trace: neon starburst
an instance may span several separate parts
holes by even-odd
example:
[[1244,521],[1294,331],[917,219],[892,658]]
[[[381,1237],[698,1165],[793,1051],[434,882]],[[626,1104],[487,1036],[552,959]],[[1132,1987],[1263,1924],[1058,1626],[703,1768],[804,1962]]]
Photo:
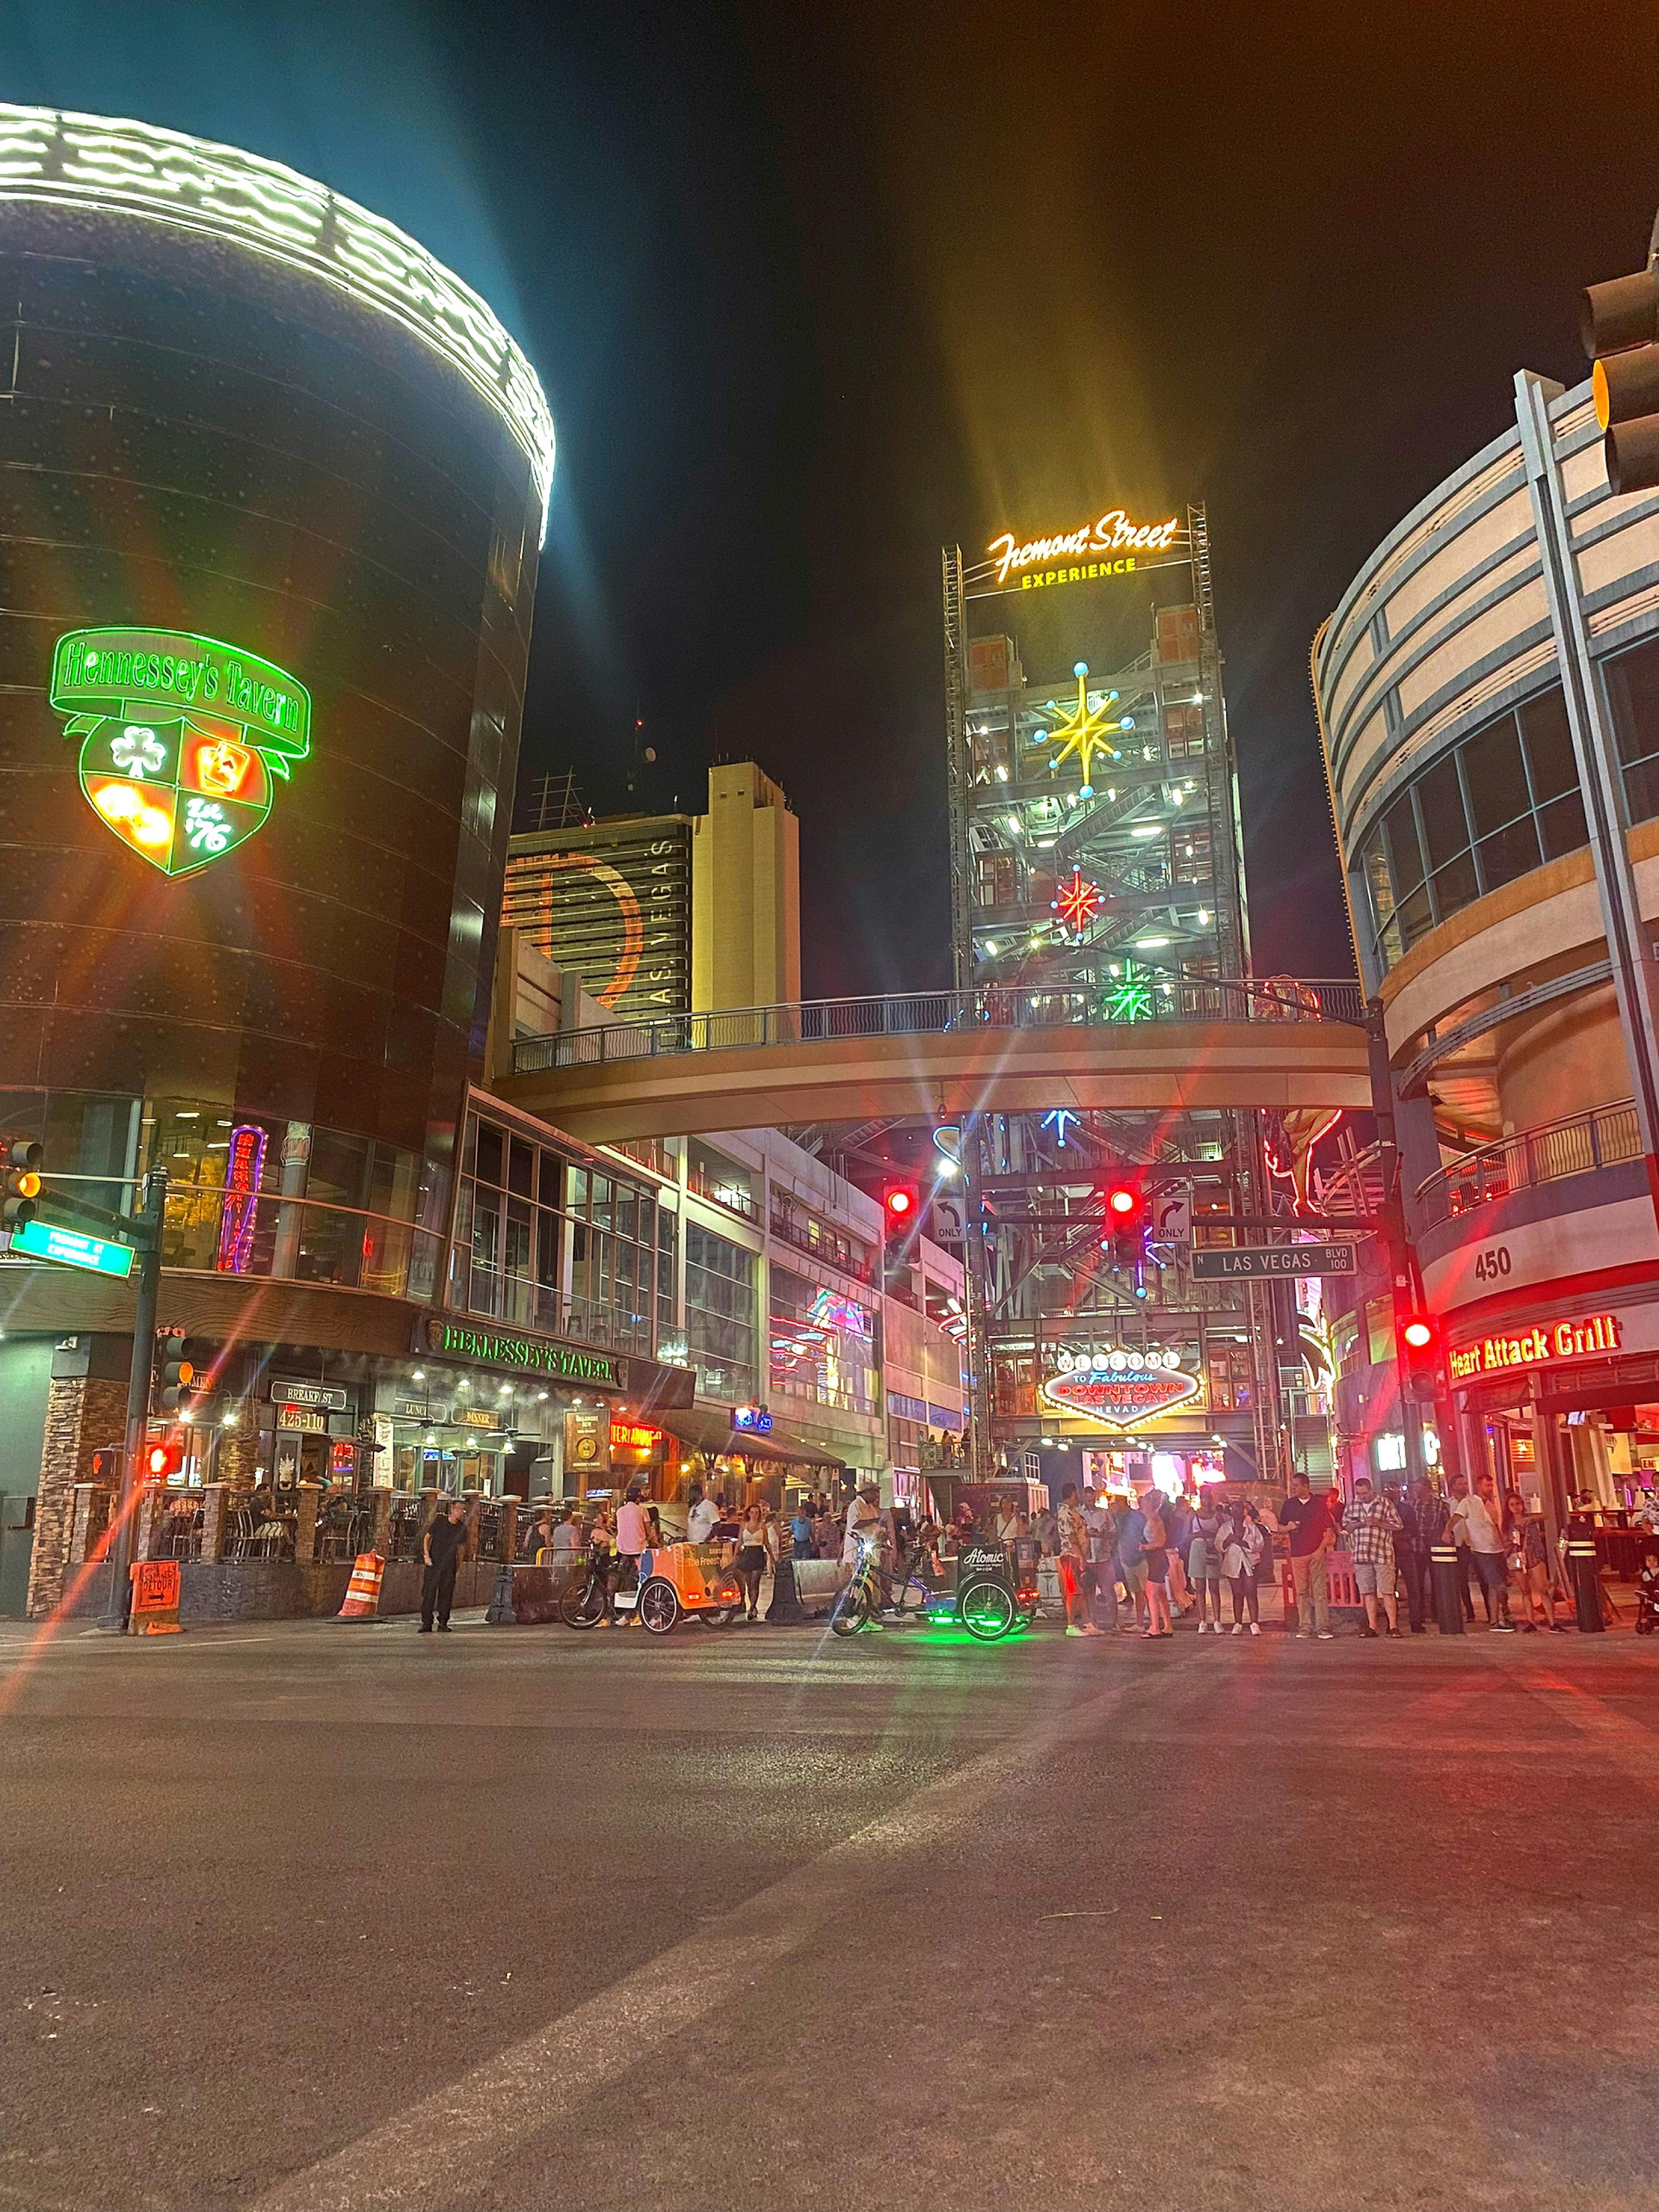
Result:
[[1123,974],[1100,996],[1101,1011],[1109,1020],[1130,1022],[1151,1018],[1156,1009],[1150,981],[1135,967],[1133,962],[1125,962]]
[[1051,902],[1052,909],[1059,914],[1064,924],[1079,935],[1101,908],[1102,895],[1098,884],[1082,878],[1080,869],[1074,869],[1072,879],[1059,887],[1057,897]]
[[1048,733],[1049,740],[1061,740],[1060,750],[1050,757],[1051,772],[1074,751],[1078,754],[1082,773],[1081,798],[1092,797],[1091,771],[1094,755],[1103,750],[1115,760],[1120,756],[1109,739],[1133,724],[1111,719],[1110,711],[1121,696],[1115,690],[1097,696],[1097,704],[1090,706],[1086,688],[1087,664],[1079,661],[1073,671],[1078,680],[1078,702]]

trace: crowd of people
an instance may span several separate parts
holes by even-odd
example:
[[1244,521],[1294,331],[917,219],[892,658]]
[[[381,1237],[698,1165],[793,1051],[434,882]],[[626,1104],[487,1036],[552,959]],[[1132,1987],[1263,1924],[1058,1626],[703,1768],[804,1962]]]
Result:
[[[823,1493],[803,1494],[785,1519],[761,1499],[744,1504],[694,1484],[684,1508],[687,1540],[724,1544],[744,1593],[743,1620],[757,1620],[762,1583],[784,1557],[856,1562],[862,1542],[877,1541],[890,1567],[937,1578],[968,1544],[990,1541],[1053,1559],[1070,1637],[1130,1632],[1154,1641],[1172,1636],[1176,1619],[1194,1619],[1198,1634],[1259,1637],[1261,1582],[1272,1573],[1276,1543],[1285,1547],[1297,1638],[1331,1641],[1329,1556],[1340,1547],[1350,1560],[1367,1638],[1425,1633],[1434,1613],[1433,1552],[1455,1550],[1459,1605],[1473,1623],[1478,1592],[1486,1626],[1495,1632],[1567,1632],[1557,1570],[1541,1521],[1511,1492],[1500,1498],[1492,1479],[1451,1478],[1443,1493],[1426,1478],[1390,1487],[1357,1475],[1346,1502],[1334,1489],[1316,1492],[1300,1473],[1275,1506],[1261,1508],[1247,1495],[1100,1494],[1066,1483],[1058,1506],[1026,1510],[1003,1497],[981,1518],[964,1498],[945,1523],[882,1505],[874,1485],[857,1489],[843,1504]],[[553,1563],[586,1548],[612,1553],[621,1572],[668,1540],[659,1509],[634,1486],[620,1504],[544,1504],[520,1526],[520,1556]],[[422,1630],[447,1628],[465,1528],[463,1506],[441,1506],[423,1537]],[[1638,1581],[1638,1629],[1659,1630],[1659,1529]]]

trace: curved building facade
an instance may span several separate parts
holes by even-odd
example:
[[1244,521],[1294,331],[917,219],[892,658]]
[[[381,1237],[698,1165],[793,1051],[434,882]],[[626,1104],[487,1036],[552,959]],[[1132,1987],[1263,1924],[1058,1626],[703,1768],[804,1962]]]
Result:
[[[1431,1303],[1442,1317],[1468,1452],[1547,1504],[1590,1486],[1610,1509],[1659,1462],[1659,1237],[1632,1100],[1635,1084],[1615,1000],[1581,769],[1563,682],[1583,680],[1611,732],[1622,862],[1644,923],[1659,922],[1659,496],[1610,492],[1588,384],[1569,392],[1517,379],[1516,423],[1410,512],[1361,569],[1316,642],[1313,674],[1358,957],[1368,992],[1381,1000],[1397,1096],[1408,1210]],[[1543,488],[1546,433],[1562,485],[1566,536],[1560,559]],[[1362,1401],[1368,1344],[1381,1359],[1393,1330],[1380,1305],[1357,1344]]]
[[[410,1347],[411,1312],[441,1297],[459,1130],[483,1065],[537,566],[553,465],[552,423],[534,372],[484,301],[395,227],[277,163],[133,122],[0,106],[0,375],[6,386],[0,528],[0,1128],[44,1139],[50,1177],[81,1176],[80,1196],[118,1212],[149,1168],[169,1172],[162,1318],[238,1350],[221,1381],[258,1404],[235,1444],[271,1475],[270,1366],[316,1383],[323,1447],[372,1432],[373,1353]],[[33,1438],[62,1474],[110,1439],[131,1288],[18,1261],[6,1262],[5,1492],[19,1492]],[[52,1437],[77,1381],[104,1394],[54,1462]],[[349,1380],[315,1380],[334,1354],[359,1360]]]

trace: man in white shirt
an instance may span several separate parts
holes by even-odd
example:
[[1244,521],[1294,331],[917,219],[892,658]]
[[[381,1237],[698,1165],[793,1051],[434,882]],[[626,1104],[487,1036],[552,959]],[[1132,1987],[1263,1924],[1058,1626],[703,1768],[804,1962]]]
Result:
[[1469,1551],[1473,1566],[1481,1585],[1490,1628],[1501,1632],[1515,1632],[1508,1612],[1508,1573],[1504,1545],[1494,1511],[1495,1501],[1490,1480],[1482,1482],[1474,1493],[1462,1476],[1452,1480],[1449,1522],[1452,1541]]
[[[651,1546],[652,1539],[649,1518],[637,1492],[630,1490],[617,1516],[617,1550],[626,1568],[631,1566],[633,1588],[639,1588],[641,1557]],[[637,1609],[629,1607],[623,1615],[627,1625],[637,1624]]]
[[720,1508],[714,1500],[704,1495],[700,1488],[694,1488],[690,1495],[688,1532],[690,1541],[696,1544],[708,1542],[720,1517]]
[[845,1565],[856,1565],[859,1558],[860,1539],[876,1537],[881,1520],[878,1488],[869,1486],[854,1494],[847,1509],[842,1559]]

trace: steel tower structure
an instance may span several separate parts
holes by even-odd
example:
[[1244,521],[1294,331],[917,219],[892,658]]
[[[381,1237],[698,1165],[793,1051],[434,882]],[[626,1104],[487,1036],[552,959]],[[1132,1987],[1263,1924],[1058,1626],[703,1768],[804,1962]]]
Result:
[[[1047,1017],[1103,1026],[1191,1008],[1249,975],[1249,942],[1234,754],[1227,725],[1205,508],[1192,505],[1183,518],[1135,533],[1152,545],[1126,560],[1109,542],[1132,529],[1121,514],[1062,539],[1000,544],[972,566],[951,546],[942,556],[953,957],[957,985],[1026,991]],[[1176,1352],[1205,1382],[1185,1442],[1222,1437],[1276,1474],[1280,1413],[1272,1301],[1238,1285],[1193,1281],[1187,1245],[1153,1239],[1144,1264],[1123,1263],[1100,1217],[1102,1181],[1127,1170],[1160,1200],[1188,1195],[1197,1213],[1268,1212],[1259,1116],[1244,1113],[1161,1116],[1125,1113],[984,1115],[963,1139],[975,1468],[982,1474],[1061,1425],[1040,1394],[1056,1359],[1120,1345]]]

